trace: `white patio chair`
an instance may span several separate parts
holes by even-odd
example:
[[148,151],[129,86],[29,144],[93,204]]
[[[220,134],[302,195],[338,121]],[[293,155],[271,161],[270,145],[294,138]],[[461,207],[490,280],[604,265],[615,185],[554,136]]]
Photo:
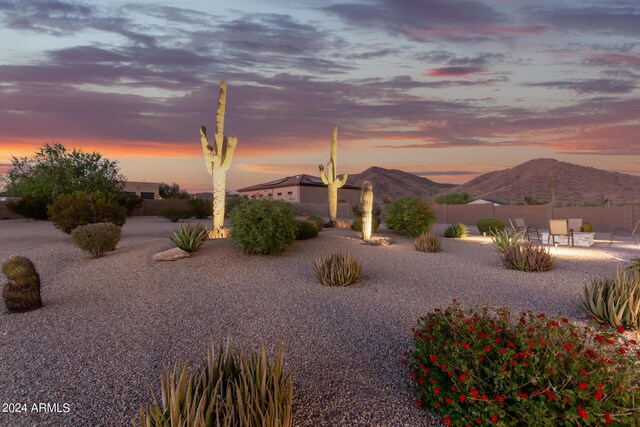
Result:
[[516,228],[516,232],[524,231],[526,237],[529,241],[531,240],[529,234],[535,232],[538,240],[541,240],[539,231],[537,227],[532,225],[531,226],[527,226],[523,218],[516,218],[515,221]]
[[552,238],[555,245],[555,236],[567,236],[567,247],[570,241],[572,246],[574,246],[573,231],[569,229],[568,225],[568,221],[563,219],[558,220],[551,219],[549,222],[549,235],[547,241],[547,245]]

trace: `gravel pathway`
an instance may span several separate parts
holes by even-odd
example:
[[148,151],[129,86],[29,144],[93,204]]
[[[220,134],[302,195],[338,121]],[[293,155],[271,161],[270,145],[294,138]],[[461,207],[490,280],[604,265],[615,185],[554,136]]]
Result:
[[[563,254],[560,248],[556,271],[548,273],[524,273],[503,269],[487,238],[474,237],[464,240],[442,239],[443,253],[433,254],[414,252],[411,240],[384,232],[396,242],[387,248],[362,245],[351,230],[324,230],[317,239],[298,242],[279,256],[248,256],[239,254],[228,240],[209,240],[193,257],[169,263],[150,262],[152,254],[173,246],[167,237],[178,226],[156,217],[129,219],[117,250],[99,259],[88,259],[66,236],[47,222],[23,220],[0,221],[0,261],[15,253],[32,258],[41,276],[44,307],[34,312],[9,315],[0,307],[0,403],[27,403],[27,413],[0,413],[0,426],[125,426],[138,412],[140,405],[150,402],[146,381],[158,390],[161,366],[189,358],[194,361],[205,360],[207,343],[230,337],[240,348],[257,349],[263,341],[273,354],[283,341],[287,366],[294,371],[294,420],[300,426],[440,426],[439,417],[414,408],[406,373],[399,363],[402,352],[411,346],[411,329],[418,317],[436,306],[448,304],[454,296],[464,304],[492,304],[568,315],[577,320],[585,317],[577,304],[585,280],[617,268],[612,254],[599,249],[578,249]],[[335,250],[350,251],[363,261],[364,280],[356,286],[348,288],[325,288],[316,281],[310,265],[315,258]],[[59,412],[32,412],[33,403],[59,404]]]

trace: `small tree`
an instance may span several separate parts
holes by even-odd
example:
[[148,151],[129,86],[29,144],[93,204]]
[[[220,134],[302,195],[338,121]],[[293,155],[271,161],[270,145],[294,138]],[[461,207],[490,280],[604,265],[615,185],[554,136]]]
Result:
[[159,183],[159,196],[163,199],[189,199],[190,197],[187,191],[181,189],[177,182],[170,185],[165,183]]
[[99,191],[106,194],[116,194],[122,190],[125,178],[121,175],[117,162],[106,159],[96,152],[88,153],[78,149],[68,150],[62,144],[56,143],[52,145],[46,144],[32,157],[12,158],[12,164],[8,174],[4,179],[6,193],[13,196],[20,196],[22,200],[15,203],[9,204],[9,208],[21,215],[36,219],[47,219],[47,206],[59,195],[72,193],[76,191],[91,193]]

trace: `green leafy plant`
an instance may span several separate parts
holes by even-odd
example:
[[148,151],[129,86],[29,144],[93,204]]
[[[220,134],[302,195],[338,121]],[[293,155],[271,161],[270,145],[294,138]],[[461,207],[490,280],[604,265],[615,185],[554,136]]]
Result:
[[466,204],[471,202],[471,196],[466,192],[454,192],[449,194],[440,195],[435,197],[435,202],[439,204]]
[[432,226],[435,221],[435,217],[430,206],[426,201],[413,197],[404,197],[391,202],[386,205],[386,211],[385,222],[388,228],[410,237],[416,237],[421,234],[430,231]]
[[[351,229],[355,231],[360,232],[362,231],[362,220],[361,218],[357,218],[355,219],[354,219],[350,226]],[[378,230],[379,222],[374,218],[372,221],[372,233],[374,233]]]
[[468,234],[468,230],[465,224],[461,223],[454,223],[445,229],[444,233],[444,237],[451,238],[465,238]]
[[593,228],[592,224],[588,222],[583,222],[582,224],[581,231],[584,232],[593,232],[594,229]]
[[590,284],[586,284],[584,289],[583,306],[599,323],[607,324],[612,326],[640,330],[640,269],[634,268],[628,269],[618,268],[616,275],[612,277],[606,276],[602,278],[593,279]]
[[52,204],[48,207],[49,218],[56,227],[68,234],[73,230],[79,226],[89,224],[105,222],[110,222],[118,226],[122,226],[126,222],[127,216],[127,210],[102,192],[88,193],[78,191],[70,194],[63,194],[56,198]]
[[440,242],[436,235],[430,232],[428,233],[424,233],[420,235],[416,238],[414,242],[414,246],[417,251],[425,252],[429,252],[433,253],[441,251]]
[[297,227],[295,220],[295,212],[286,202],[263,199],[246,199],[238,202],[231,215],[231,231],[230,236],[237,248],[243,253],[256,254],[272,254],[282,251],[291,245],[295,239]]
[[103,222],[99,223],[95,223],[79,226],[71,232],[71,236],[78,247],[84,251],[88,252],[95,258],[103,256],[105,252],[109,252],[115,250],[121,235],[121,227],[109,222]]
[[640,378],[637,373],[637,342],[620,340],[619,333],[575,326],[566,318],[557,317],[547,318],[545,314],[523,313],[517,322],[512,322],[509,308],[491,309],[486,307],[463,309],[454,301],[452,305],[421,317],[413,331],[414,348],[401,361],[411,373],[417,397],[416,404],[424,410],[441,412],[445,425],[554,426],[598,426],[610,423],[621,425],[637,425],[640,415]]
[[480,233],[486,233],[490,235],[494,235],[498,232],[505,230],[505,225],[503,221],[499,219],[491,218],[482,218],[477,221],[477,227]]
[[494,247],[498,252],[502,254],[513,246],[519,244],[523,242],[525,237],[525,231],[516,232],[512,233],[504,229],[497,232],[491,236],[493,243]]
[[187,219],[191,217],[192,213],[190,209],[186,206],[182,205],[173,205],[169,206],[165,206],[158,211],[158,215],[166,219],[170,220],[170,222],[177,222],[182,219]]
[[303,220],[301,221],[296,221],[296,227],[297,225],[296,234],[296,240],[302,240],[311,239],[317,237],[319,233],[319,230],[315,222],[307,220]]
[[315,223],[320,231],[323,227],[326,221],[325,222],[325,217],[317,213],[313,213],[309,215],[308,215],[306,219]]
[[354,256],[349,253],[332,253],[315,261],[313,266],[315,275],[323,285],[330,286],[348,286],[356,283],[360,280],[361,264]]
[[179,230],[173,232],[173,235],[169,238],[177,247],[189,253],[197,251],[202,245],[207,238],[208,234],[208,230],[199,224],[195,226],[189,224],[179,226]]
[[154,404],[147,408],[141,408],[139,422],[133,421],[134,426],[145,427],[249,427],[254,426],[293,427],[292,411],[293,387],[291,376],[284,371],[284,351],[281,345],[274,363],[270,362],[263,345],[260,353],[251,353],[247,355],[233,348],[229,341],[225,348],[221,343],[217,352],[213,343],[209,346],[207,363],[193,372],[187,361],[181,368],[176,364],[170,373],[164,367],[161,378],[161,394],[159,399],[149,385]]
[[508,247],[500,256],[502,262],[507,268],[527,272],[541,272],[553,270],[555,259],[551,254],[549,250],[541,246],[524,243],[520,243]]

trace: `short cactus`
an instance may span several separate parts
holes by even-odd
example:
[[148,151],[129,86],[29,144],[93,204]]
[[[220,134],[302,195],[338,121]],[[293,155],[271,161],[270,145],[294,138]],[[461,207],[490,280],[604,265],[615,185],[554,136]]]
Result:
[[43,306],[40,294],[40,279],[33,263],[27,257],[11,256],[2,264],[2,270],[9,282],[4,286],[3,296],[9,312],[24,312],[34,310]]
[[372,215],[373,205],[373,191],[371,182],[365,180],[362,187],[361,198],[360,200],[362,208],[362,236],[363,240],[370,240],[372,233],[372,223],[373,219]]

